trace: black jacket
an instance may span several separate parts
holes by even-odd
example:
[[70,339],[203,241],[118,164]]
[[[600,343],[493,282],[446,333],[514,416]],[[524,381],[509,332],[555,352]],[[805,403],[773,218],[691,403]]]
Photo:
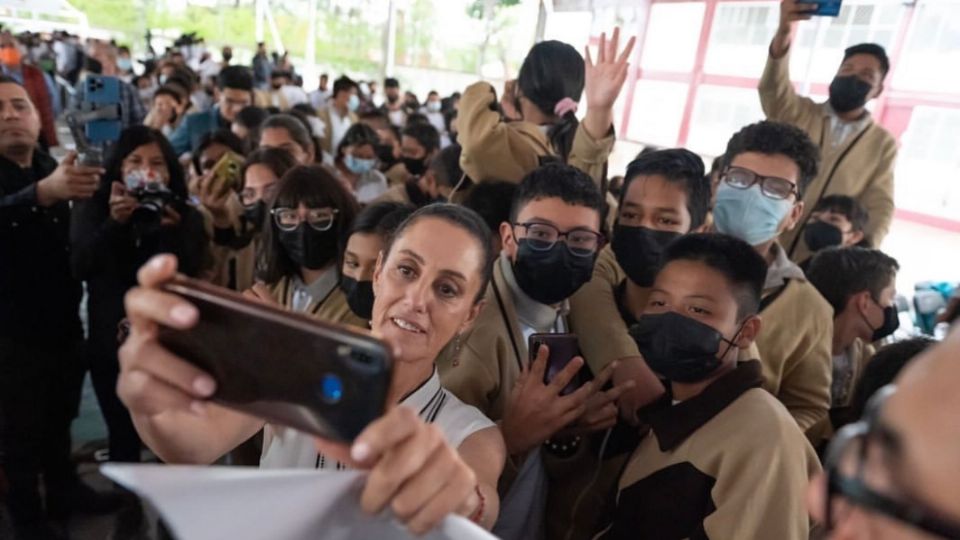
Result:
[[36,149],[31,168],[22,168],[10,160],[0,157],[0,337],[67,345],[82,337],[78,308],[82,292],[80,283],[71,276],[69,266],[70,254],[69,231],[71,210],[68,202],[61,202],[47,208],[39,206],[36,199],[36,183],[51,174],[57,168],[57,162],[47,154]]
[[100,190],[94,197],[76,205],[72,218],[71,237],[73,246],[72,267],[76,277],[87,282],[90,342],[95,347],[116,347],[117,323],[124,317],[123,299],[126,292],[136,284],[137,270],[152,256],[161,253],[171,253],[177,256],[179,261],[178,271],[189,276],[196,276],[206,261],[208,242],[202,215],[194,207],[182,202],[174,203],[174,207],[182,217],[179,225],[145,233],[139,230],[133,219],[122,225],[110,217],[107,190]]

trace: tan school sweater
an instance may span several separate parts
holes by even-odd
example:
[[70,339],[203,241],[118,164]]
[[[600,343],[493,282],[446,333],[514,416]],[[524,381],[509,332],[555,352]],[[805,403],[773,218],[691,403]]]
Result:
[[675,405],[662,401],[645,412],[644,418],[650,426],[650,431],[633,453],[621,475],[612,521],[597,538],[606,540],[684,538],[805,540],[810,532],[804,494],[810,479],[820,471],[820,464],[810,445],[782,405],[760,388],[761,370],[758,362],[742,362],[736,368],[713,383],[697,396]]
[[858,129],[847,136],[841,145],[834,145],[831,118],[834,114],[828,103],[817,103],[807,97],[798,96],[790,80],[789,67],[789,52],[779,59],[769,57],[759,85],[759,94],[762,107],[768,119],[792,124],[804,130],[821,151],[820,172],[804,194],[804,214],[797,227],[781,236],[780,241],[794,261],[803,261],[811,254],[803,239],[803,230],[816,203],[825,196],[834,194],[852,196],[869,212],[869,222],[864,232],[867,240],[873,247],[879,247],[889,230],[894,210],[894,169],[898,146],[892,135],[868,115],[858,125]]
[[[554,156],[556,152],[547,138],[538,126],[528,122],[505,122],[499,113],[491,108],[498,100],[494,88],[486,82],[479,82],[469,86],[464,92],[458,108],[458,141],[462,147],[460,163],[464,172],[475,182],[498,180],[518,182],[529,172],[538,167],[542,156]],[[599,186],[604,174],[604,169],[615,140],[613,131],[600,139],[594,139],[581,124],[576,131],[573,144],[567,163],[587,173]]]

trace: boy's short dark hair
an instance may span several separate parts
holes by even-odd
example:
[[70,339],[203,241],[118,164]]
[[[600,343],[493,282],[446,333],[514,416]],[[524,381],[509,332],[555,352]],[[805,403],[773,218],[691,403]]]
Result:
[[881,45],[873,43],[861,43],[847,48],[844,53],[843,62],[852,56],[859,54],[865,54],[873,56],[879,61],[881,69],[882,75],[884,79],[889,72],[890,66],[890,62],[885,50]]
[[439,134],[434,126],[428,123],[413,123],[408,125],[403,130],[401,135],[410,137],[416,140],[425,149],[428,154],[440,148],[440,139]]
[[464,173],[459,164],[462,148],[458,145],[450,145],[439,152],[429,165],[429,169],[433,171],[434,177],[439,185],[452,188],[456,186],[463,177]]
[[638,176],[658,175],[670,182],[681,186],[687,197],[686,205],[691,218],[691,231],[703,225],[710,207],[711,193],[709,182],[705,180],[704,165],[702,160],[697,154],[682,148],[676,148],[642,153],[628,165],[619,194],[619,205],[623,207],[625,195],[631,182]]
[[807,278],[834,309],[835,316],[845,309],[850,296],[865,291],[869,291],[873,299],[878,300],[882,290],[892,283],[899,268],[898,262],[893,258],[876,249],[856,247],[839,248],[835,247],[825,249],[815,255],[806,272]]
[[667,246],[662,257],[661,268],[674,261],[683,260],[699,262],[722,274],[729,283],[738,304],[737,319],[757,314],[768,267],[764,259],[747,243],[735,237],[714,233],[696,233],[681,236]]
[[359,87],[355,81],[346,76],[342,76],[334,81],[332,92],[332,96],[335,97],[342,92],[348,92],[352,89],[356,89],[359,90]]
[[465,206],[477,212],[495,235],[501,223],[510,222],[511,204],[519,185],[508,181],[485,181],[474,185],[467,194],[462,203]]
[[[843,420],[856,421],[861,417],[868,401],[877,390],[893,382],[902,369],[914,358],[936,343],[934,339],[924,336],[919,336],[890,344],[878,350],[866,365],[862,375],[855,387],[852,399],[849,406],[850,410]],[[839,429],[840,425],[834,426]]]
[[737,156],[744,153],[753,152],[769,155],[784,155],[798,166],[799,176],[797,186],[801,199],[809,185],[817,175],[820,161],[820,151],[802,129],[785,123],[769,121],[761,121],[744,127],[731,138],[724,154],[724,167],[728,167]]
[[398,80],[395,78],[389,77],[384,80],[384,88],[395,88],[399,89],[400,85]]
[[845,216],[852,226],[852,232],[860,232],[864,231],[869,221],[869,215],[866,209],[855,199],[849,196],[843,195],[832,195],[822,198],[814,207],[813,212],[830,212],[839,214]]
[[509,220],[514,223],[522,209],[530,202],[547,198],[559,198],[567,204],[586,207],[594,210],[602,217],[604,213],[604,198],[596,184],[590,176],[575,167],[561,163],[550,163],[539,167],[528,173],[520,183],[514,196]]
[[219,90],[223,90],[227,88],[252,92],[254,87],[254,82],[252,70],[248,67],[237,65],[231,65],[222,69],[218,76],[217,82]]

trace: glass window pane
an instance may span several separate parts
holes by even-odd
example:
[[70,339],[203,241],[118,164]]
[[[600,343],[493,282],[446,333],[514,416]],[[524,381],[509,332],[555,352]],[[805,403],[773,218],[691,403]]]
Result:
[[650,17],[642,55],[641,64],[643,69],[682,72],[687,72],[693,69],[705,7],[704,2],[674,3],[654,3],[650,11]]
[[671,146],[676,145],[688,92],[688,84],[673,82],[646,80],[640,79],[636,85],[627,136],[631,140],[648,144]]
[[723,152],[730,137],[743,126],[763,119],[764,116],[755,90],[748,88],[740,88],[709,85],[701,85],[698,89],[692,117],[687,147],[696,152],[710,156],[716,156]]

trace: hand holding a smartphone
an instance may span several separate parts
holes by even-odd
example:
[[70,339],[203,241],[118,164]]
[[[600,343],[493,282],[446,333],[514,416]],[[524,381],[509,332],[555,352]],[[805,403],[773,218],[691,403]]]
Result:
[[771,44],[770,51],[771,55],[775,58],[781,58],[786,54],[790,47],[795,36],[797,22],[810,20],[814,16],[814,12],[818,9],[818,4],[813,2],[804,2],[800,0],[781,0],[780,9],[780,20],[778,29]]
[[577,375],[584,363],[581,357],[573,357],[548,383],[544,380],[550,353],[550,345],[541,345],[529,366],[524,368],[507,401],[501,426],[509,455],[520,455],[534,448],[582,416],[587,409],[587,403],[598,387],[590,381],[567,395],[560,394]]

